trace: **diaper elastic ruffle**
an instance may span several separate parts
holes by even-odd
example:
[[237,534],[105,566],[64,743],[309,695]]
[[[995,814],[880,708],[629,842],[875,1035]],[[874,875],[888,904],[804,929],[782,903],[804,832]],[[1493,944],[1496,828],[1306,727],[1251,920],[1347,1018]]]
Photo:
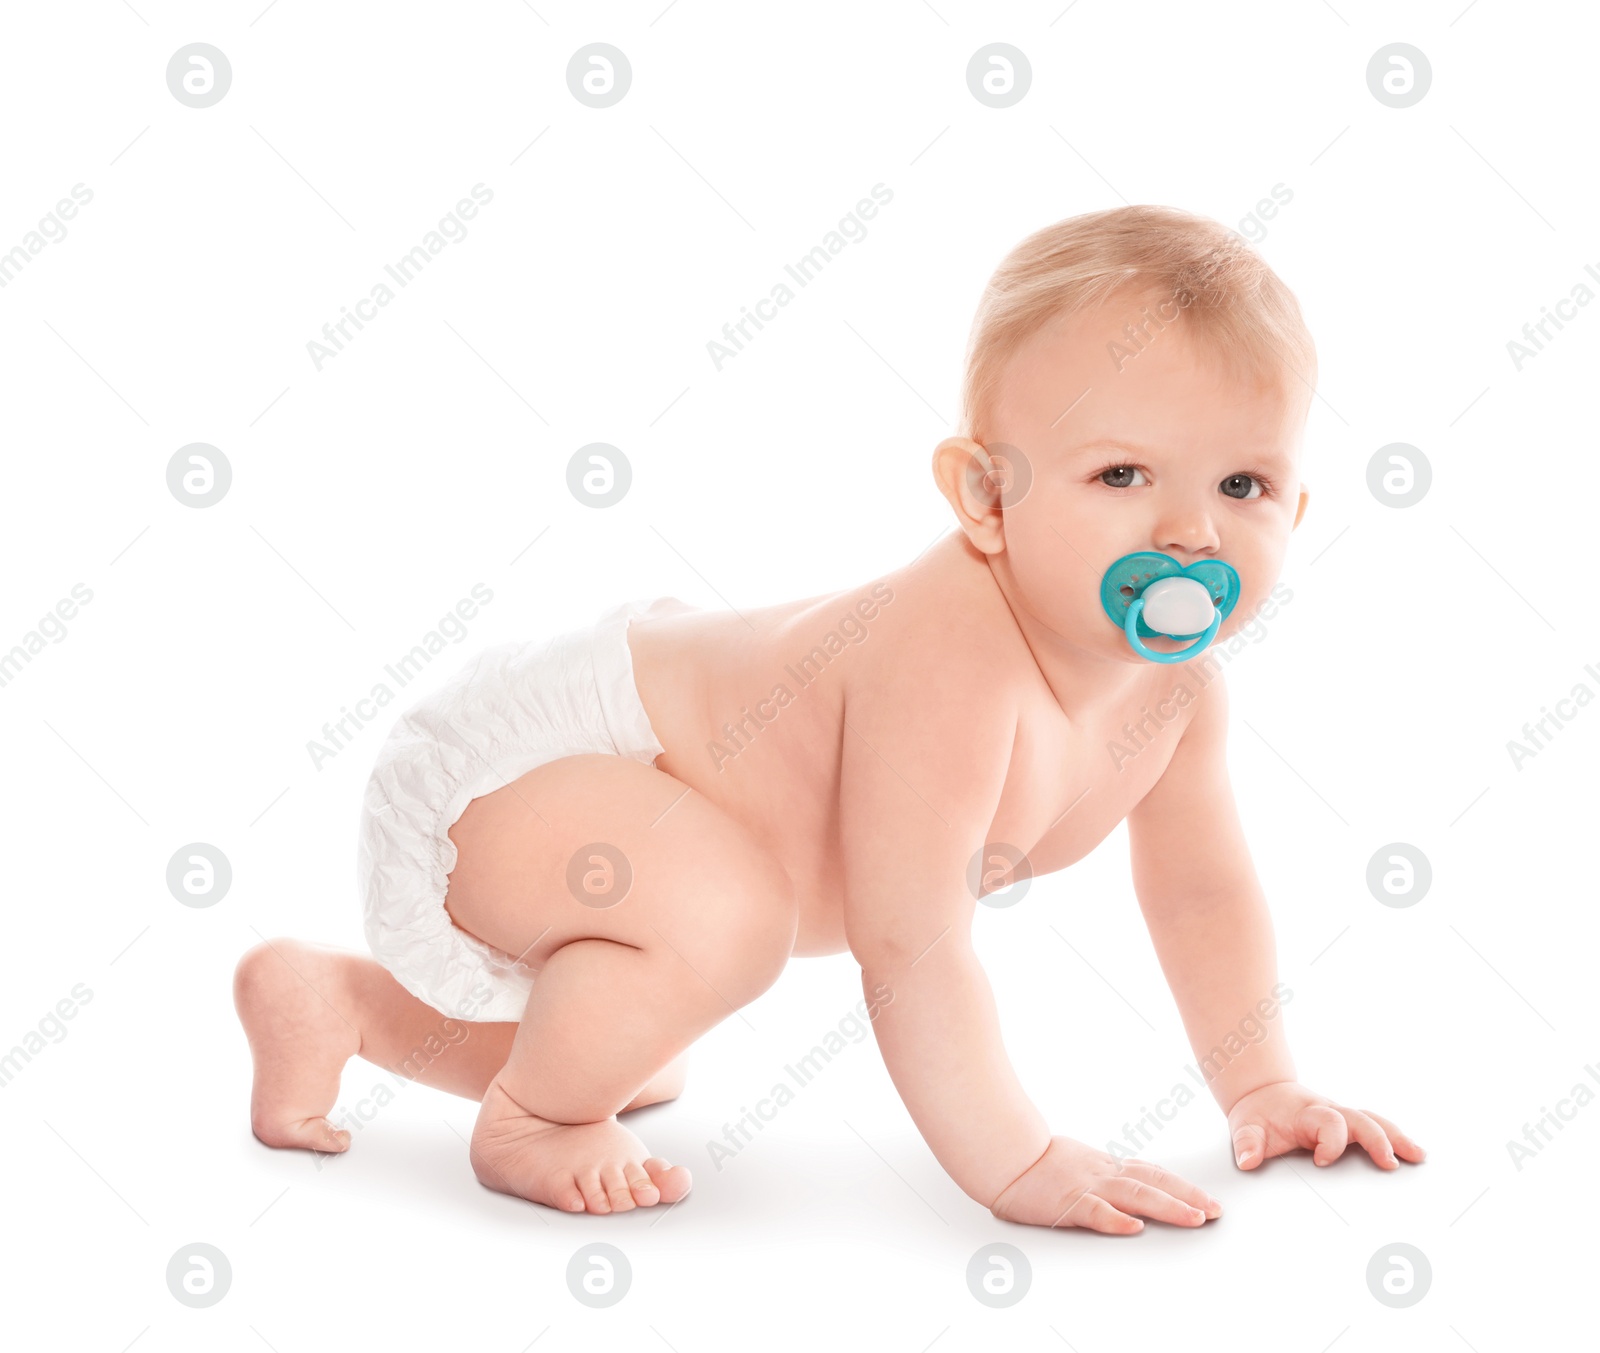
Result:
[[616,754],[651,763],[663,752],[636,691],[625,629],[632,620],[689,608],[674,597],[630,600],[604,614],[595,625],[548,638],[489,647],[398,719],[380,750],[364,792],[358,846],[358,885],[363,902],[365,935],[373,953],[409,992],[444,1013],[466,1020],[518,1021],[534,980],[526,965],[459,929],[444,908],[449,873],[456,867],[457,849],[447,834],[470,801],[547,762],[579,753]]

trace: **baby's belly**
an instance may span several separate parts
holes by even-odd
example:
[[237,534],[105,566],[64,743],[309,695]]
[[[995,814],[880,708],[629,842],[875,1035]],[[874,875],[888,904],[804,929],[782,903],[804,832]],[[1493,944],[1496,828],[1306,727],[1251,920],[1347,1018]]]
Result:
[[848,949],[844,921],[843,889],[818,878],[810,887],[802,887],[800,879],[796,881],[799,909],[799,919],[793,953],[797,956],[811,956],[841,953]]
[[725,646],[702,633],[691,646],[686,624],[635,629],[630,642],[640,697],[664,752],[655,765],[709,800],[738,823],[783,866],[792,883],[800,913],[794,951],[797,955],[834,954],[846,949],[838,816],[842,705],[841,683],[832,672],[808,682],[775,656],[749,653],[736,632]]
[[688,784],[735,820],[780,863],[792,883],[799,913],[793,952],[798,956],[833,954],[846,950],[842,858],[838,830],[838,769],[817,756],[817,744],[797,727],[790,737],[770,737],[764,746],[751,742],[739,755],[743,765],[726,764],[718,771],[704,755],[673,756],[673,746],[661,738],[669,753],[658,760],[658,768]]
[[748,735],[729,738],[720,721],[712,727],[702,719],[670,720],[655,731],[665,750],[655,765],[716,805],[781,865],[792,883],[799,914],[793,953],[800,956],[830,954],[845,951],[843,866],[838,827],[839,778],[837,733],[831,730],[822,700],[806,710],[797,701],[760,727],[747,723]]

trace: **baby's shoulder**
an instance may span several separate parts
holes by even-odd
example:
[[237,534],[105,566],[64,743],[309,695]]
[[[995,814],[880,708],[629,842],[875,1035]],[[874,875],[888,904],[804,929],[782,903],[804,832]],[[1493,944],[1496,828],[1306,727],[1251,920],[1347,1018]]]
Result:
[[903,580],[891,576],[881,587],[875,614],[860,649],[860,661],[851,665],[846,695],[847,706],[876,709],[882,719],[906,724],[924,733],[943,732],[962,741],[967,736],[1004,738],[1012,725],[1032,659],[1002,601],[998,614],[992,596],[964,587],[937,589],[914,577]]

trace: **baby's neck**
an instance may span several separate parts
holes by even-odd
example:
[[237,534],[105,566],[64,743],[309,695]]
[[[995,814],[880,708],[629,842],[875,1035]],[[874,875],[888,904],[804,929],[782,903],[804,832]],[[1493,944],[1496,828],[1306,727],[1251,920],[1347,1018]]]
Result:
[[1129,694],[1149,684],[1151,668],[1111,659],[1069,641],[1029,612],[1004,565],[1004,556],[988,556],[974,550],[984,561],[1001,603],[1007,607],[1041,674],[1066,719],[1075,724],[1088,724],[1112,709],[1126,705]]

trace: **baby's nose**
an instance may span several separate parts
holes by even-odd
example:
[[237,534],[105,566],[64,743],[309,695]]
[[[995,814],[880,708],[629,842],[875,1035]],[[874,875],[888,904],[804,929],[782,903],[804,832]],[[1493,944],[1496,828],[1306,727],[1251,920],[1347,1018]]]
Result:
[[1210,625],[1215,613],[1211,592],[1194,577],[1168,576],[1156,580],[1146,587],[1141,595],[1143,602],[1142,620],[1153,630],[1164,635],[1184,636],[1201,633]]
[[1214,556],[1220,547],[1220,540],[1215,523],[1207,509],[1200,505],[1187,503],[1173,505],[1158,523],[1152,537],[1154,550],[1169,554],[1183,564]]

